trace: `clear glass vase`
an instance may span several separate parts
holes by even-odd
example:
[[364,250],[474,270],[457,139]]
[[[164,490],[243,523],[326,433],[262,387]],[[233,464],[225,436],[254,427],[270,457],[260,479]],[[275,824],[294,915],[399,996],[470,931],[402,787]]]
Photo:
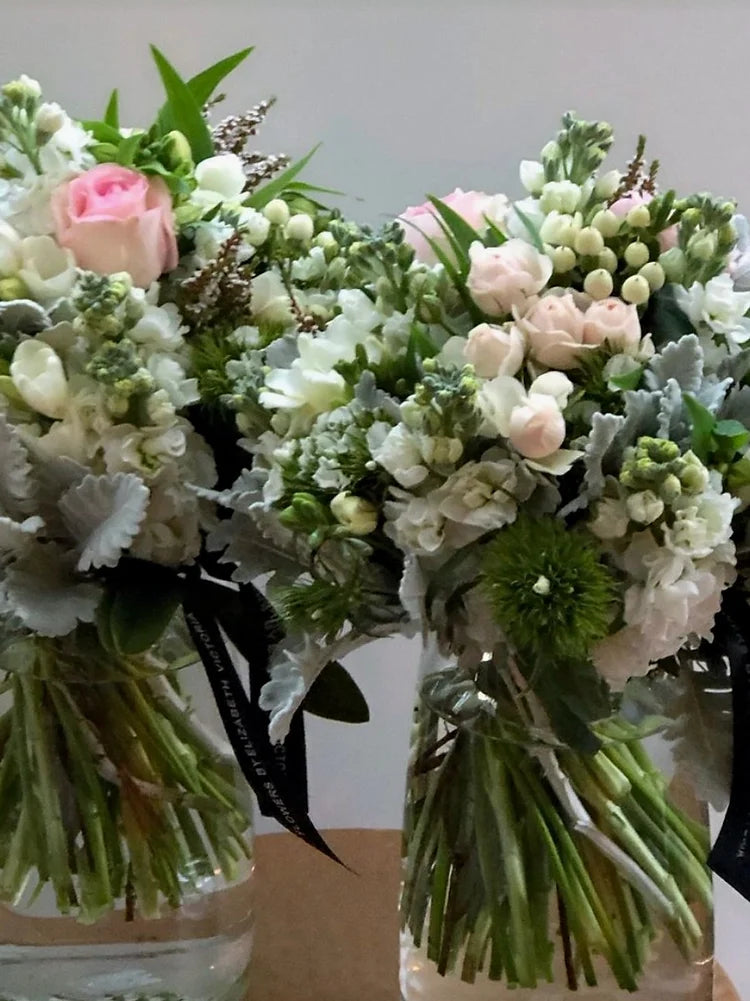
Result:
[[403,1001],[500,1001],[507,998],[552,1001],[582,996],[593,1001],[607,1001],[631,993],[646,1001],[711,1001],[713,980],[711,914],[712,883],[706,866],[709,816],[675,768],[666,742],[624,718],[613,718],[593,727],[602,744],[595,754],[565,747],[528,710],[533,698],[506,677],[493,687],[494,662],[486,657],[482,689],[498,696],[491,704],[469,684],[462,686],[424,668],[415,714],[406,795],[401,903],[400,987]]
[[83,628],[63,640],[28,638],[6,645],[2,652],[4,681],[0,730],[0,1001],[241,1001],[245,998],[252,941],[252,818],[250,794],[209,707],[213,705],[204,672],[188,642],[174,629],[159,648],[134,656],[114,656],[102,649],[94,629]]

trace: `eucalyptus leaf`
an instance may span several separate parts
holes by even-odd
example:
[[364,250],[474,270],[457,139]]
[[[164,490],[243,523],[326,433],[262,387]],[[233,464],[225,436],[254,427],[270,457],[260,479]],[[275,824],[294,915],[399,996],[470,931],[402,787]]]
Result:
[[331,661],[323,669],[311,686],[302,704],[304,710],[322,718],[353,724],[367,723],[370,718],[369,709],[363,694],[351,676],[338,661]]

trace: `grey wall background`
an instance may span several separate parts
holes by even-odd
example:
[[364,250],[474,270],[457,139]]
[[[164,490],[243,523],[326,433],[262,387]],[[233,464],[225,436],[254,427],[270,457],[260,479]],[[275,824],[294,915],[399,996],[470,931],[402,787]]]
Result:
[[[750,126],[747,113],[750,5],[742,0],[462,0],[128,0],[0,0],[0,64],[4,80],[23,71],[40,79],[48,95],[83,117],[101,113],[110,87],[121,87],[124,118],[141,125],[156,107],[158,85],[146,46],[154,41],[187,74],[243,46],[258,46],[248,63],[230,79],[225,113],[240,111],[272,93],[280,100],[257,143],[265,150],[301,155],[318,142],[324,143],[308,173],[308,178],[349,192],[344,207],[371,222],[423,198],[425,191],[442,194],[456,187],[517,191],[517,161],[536,155],[566,109],[612,121],[618,133],[615,162],[625,161],[641,131],[649,135],[652,154],[661,158],[663,183],[685,190],[710,189],[737,198],[750,210]],[[371,701],[372,723],[355,729],[310,721],[312,791],[317,821],[324,826],[398,826],[416,651],[408,642],[381,642],[353,658],[351,666]],[[722,886],[718,905],[718,952],[744,999],[750,999],[750,906]]]

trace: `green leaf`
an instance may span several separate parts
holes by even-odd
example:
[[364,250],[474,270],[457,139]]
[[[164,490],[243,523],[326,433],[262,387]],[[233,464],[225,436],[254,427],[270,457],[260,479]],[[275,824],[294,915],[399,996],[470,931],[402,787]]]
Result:
[[[253,50],[252,46],[226,57],[207,69],[202,71],[187,81],[187,85],[201,110],[223,79],[245,60]],[[168,102],[161,108],[157,117],[157,125],[162,134],[166,133],[177,127],[171,114]]]
[[137,133],[123,139],[117,152],[117,163],[123,166],[129,167],[133,165],[134,158],[145,137],[145,133]]
[[727,474],[727,485],[731,491],[735,492],[746,486],[750,485],[750,457],[745,456],[730,465]]
[[641,319],[641,327],[644,334],[651,333],[658,349],[668,342],[677,341],[685,335],[696,333],[689,318],[679,306],[675,297],[674,289],[671,285],[667,285],[651,296],[646,310]]
[[303,181],[295,180],[285,186],[287,190],[303,193],[314,193],[327,194],[345,197],[347,192],[313,184]]
[[368,722],[370,718],[369,709],[363,694],[351,676],[338,661],[330,661],[318,676],[305,697],[302,708],[312,714],[326,719],[355,724]]
[[86,131],[90,132],[95,140],[100,143],[110,143],[117,147],[122,140],[122,137],[118,129],[107,122],[92,120],[85,120],[80,123]]
[[484,319],[484,315],[474,302],[457,267],[437,241],[429,237],[415,226],[427,242],[438,260],[446,271],[463,303],[464,307],[474,323],[479,323]]
[[732,419],[725,419],[717,421],[714,427],[713,432],[715,436],[733,439],[744,437],[746,442],[750,437],[750,433],[740,421]]
[[265,185],[255,190],[245,204],[256,209],[261,209],[273,199],[281,195],[288,187],[290,182],[294,180],[312,158],[321,145],[317,144],[310,152],[290,166],[275,178]]
[[529,234],[532,242],[534,246],[540,253],[544,252],[543,242],[537,229],[523,211],[519,209],[517,204],[513,203],[513,208],[516,213]]
[[637,389],[641,381],[643,373],[643,367],[637,367],[631,371],[618,376],[610,377],[608,381],[613,386],[622,391],[629,391]]
[[117,89],[114,89],[111,94],[103,118],[103,122],[114,129],[118,131],[120,127],[119,116],[119,94]]
[[495,223],[486,216],[484,216],[484,220],[487,226],[489,235],[493,238],[491,242],[485,237],[484,243],[488,246],[499,246],[507,242],[507,236]]
[[692,449],[701,461],[706,462],[711,448],[712,438],[716,423],[714,415],[692,396],[686,393],[682,397],[692,423]]
[[428,198],[455,239],[462,252],[463,256],[468,264],[470,245],[475,242],[482,242],[479,234],[469,223],[452,208],[438,198],[428,194]]
[[137,561],[125,561],[120,572],[113,578],[108,611],[106,599],[102,606],[102,614],[109,613],[106,627],[100,626],[100,634],[109,634],[113,648],[122,655],[132,655],[145,651],[158,642],[174,615],[182,600],[184,587],[174,570],[154,564]]
[[171,127],[180,131],[184,134],[190,145],[196,164],[213,155],[214,150],[209,128],[203,117],[200,104],[187,84],[158,49],[152,45],[151,51],[165,89],[171,122]]

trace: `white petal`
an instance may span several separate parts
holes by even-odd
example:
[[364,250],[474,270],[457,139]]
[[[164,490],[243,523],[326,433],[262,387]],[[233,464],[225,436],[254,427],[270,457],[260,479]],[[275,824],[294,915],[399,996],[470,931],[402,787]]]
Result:
[[575,450],[560,449],[553,454],[542,459],[533,460],[529,459],[525,459],[525,463],[529,468],[559,476],[563,475],[570,470],[574,462],[584,455],[583,451]]

